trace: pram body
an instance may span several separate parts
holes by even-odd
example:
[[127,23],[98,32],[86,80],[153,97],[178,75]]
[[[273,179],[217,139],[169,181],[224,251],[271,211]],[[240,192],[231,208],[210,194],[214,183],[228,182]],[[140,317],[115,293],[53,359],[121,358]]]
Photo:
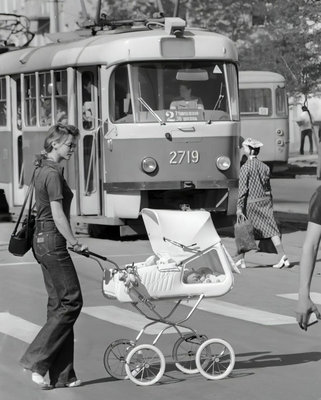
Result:
[[[202,295],[206,297],[215,297],[224,295],[232,288],[234,282],[231,265],[231,260],[213,224],[210,213],[206,211],[186,211],[164,210],[142,209],[142,215],[154,255],[142,262],[131,264],[135,270],[137,286],[135,291],[125,285],[121,271],[111,272],[110,277],[103,282],[103,292],[106,297],[114,298],[121,302],[137,302],[136,290],[150,300],[157,300],[173,298],[188,298]],[[206,268],[212,271],[213,279],[202,282],[188,283],[183,281],[187,271],[198,271]]]
[[[85,256],[96,259],[103,271],[102,288],[104,296],[125,303],[130,303],[150,321],[141,330],[135,340],[117,339],[108,346],[104,354],[104,363],[106,371],[112,376],[118,379],[129,379],[139,385],[147,386],[158,382],[164,374],[166,361],[163,353],[155,345],[163,333],[171,327],[175,329],[179,336],[173,347],[172,356],[178,369],[187,374],[201,373],[205,378],[215,380],[224,378],[230,374],[235,364],[235,354],[231,345],[226,340],[215,338],[209,339],[203,334],[199,334],[192,328],[183,324],[191,317],[203,298],[221,296],[231,290],[234,281],[232,272],[233,262],[217,234],[209,212],[203,211],[177,211],[142,209],[142,215],[154,254],[144,261],[130,264],[120,267],[112,260],[88,251]],[[196,298],[195,303],[184,319],[173,321],[172,317],[182,299]],[[165,324],[151,344],[137,344],[148,327],[159,322]],[[160,300],[170,300],[174,300],[172,310],[164,317],[156,309],[156,303]],[[114,267],[110,269],[104,268],[97,258],[111,263]],[[187,329],[189,333],[182,332]]]

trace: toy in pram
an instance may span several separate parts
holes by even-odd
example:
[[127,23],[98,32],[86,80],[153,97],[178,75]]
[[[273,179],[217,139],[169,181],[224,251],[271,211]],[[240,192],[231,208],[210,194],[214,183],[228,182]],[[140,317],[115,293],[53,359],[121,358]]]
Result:
[[[145,261],[126,265],[121,268],[114,262],[96,254],[89,253],[100,265],[104,273],[102,289],[105,297],[132,304],[138,311],[151,321],[144,326],[134,340],[124,339],[115,340],[107,348],[104,355],[104,365],[109,374],[118,379],[128,378],[136,384],[145,386],[154,384],[160,380],[165,370],[165,358],[160,349],[155,346],[162,334],[171,327],[175,329],[179,336],[173,347],[172,354],[176,367],[183,372],[189,374],[200,373],[207,379],[217,380],[228,376],[233,369],[235,362],[235,354],[233,348],[227,341],[215,338],[211,339],[191,328],[184,325],[197,308],[203,298],[221,296],[227,293],[233,287],[233,261],[222,243],[215,229],[209,211],[182,211],[143,209],[142,216],[154,254]],[[152,344],[137,344],[147,328],[160,322],[166,325],[156,336]],[[175,322],[170,319],[181,302],[188,299],[196,301],[184,319]],[[171,299],[177,301],[168,315],[163,316],[156,309],[156,301]],[[114,264],[112,269],[105,269],[96,258],[101,258]]]

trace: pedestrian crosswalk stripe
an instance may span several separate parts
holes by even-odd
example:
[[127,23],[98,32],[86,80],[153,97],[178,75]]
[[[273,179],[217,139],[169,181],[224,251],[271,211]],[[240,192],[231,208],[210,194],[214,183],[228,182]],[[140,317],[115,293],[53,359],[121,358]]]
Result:
[[31,343],[31,342],[37,334],[41,327],[35,324],[24,319],[11,314],[8,312],[0,312],[0,333],[6,334],[18,339],[27,343]]
[[[197,309],[214,314],[238,319],[263,325],[272,325],[295,324],[296,321],[294,317],[278,314],[217,300],[204,299],[199,305]],[[94,307],[83,307],[82,313],[101,320],[128,328],[139,332],[149,321],[143,315],[115,306],[96,306]],[[16,338],[27,343],[31,343],[41,328],[40,326],[8,312],[0,312],[0,333]],[[168,325],[161,323],[156,323],[148,328],[145,333],[151,335],[157,334]],[[321,304],[321,293],[312,293],[312,300],[317,304]],[[279,297],[296,300],[298,296],[296,292],[292,294],[280,294]],[[189,300],[181,303],[189,307],[194,307],[195,301]],[[167,334],[177,332],[172,327],[163,332]],[[190,332],[184,328],[179,328],[183,332]]]
[[[293,317],[269,312],[257,309],[234,304],[222,301],[216,300],[203,300],[198,307],[198,309],[215,314],[247,321],[263,325],[274,325],[295,324],[297,320]],[[182,304],[191,307],[195,305],[195,301],[183,301]]]
[[[315,292],[311,292],[310,295],[313,302],[317,304],[321,304],[321,293]],[[289,293],[287,294],[279,294],[276,296],[292,300],[298,300],[298,293]]]
[[27,261],[23,262],[6,263],[0,264],[0,267],[9,267],[23,265],[40,265],[37,262]]
[[[149,320],[142,315],[137,313],[114,306],[98,306],[94,307],[84,307],[81,312],[91,316],[108,322],[126,327],[134,330],[139,331],[147,324]],[[157,334],[164,328],[168,326],[168,325],[161,323],[157,323],[147,328],[145,332],[147,334],[153,335]],[[168,334],[178,332],[172,327],[163,332]],[[185,332],[189,332],[189,330],[180,327],[180,331]]]

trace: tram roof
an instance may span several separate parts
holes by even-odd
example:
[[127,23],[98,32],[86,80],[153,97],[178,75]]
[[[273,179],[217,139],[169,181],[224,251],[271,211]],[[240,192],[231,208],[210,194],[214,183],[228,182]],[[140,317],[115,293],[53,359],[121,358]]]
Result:
[[268,71],[239,71],[239,79],[240,83],[255,83],[253,82],[270,83],[285,82],[285,78],[280,74],[274,72]]
[[[226,37],[212,32],[194,29],[185,29],[183,38],[177,38],[160,29],[150,30],[143,30],[120,32],[116,30],[99,33],[95,36],[63,43],[54,43],[39,47],[30,47],[5,53],[0,56],[0,75],[15,74],[26,72],[55,69],[71,66],[100,65],[111,65],[126,62],[152,60],[203,59],[217,59],[238,62],[238,57],[236,47],[232,41]],[[194,55],[189,54],[185,57],[180,45],[177,46],[177,51],[163,58],[161,52],[161,41],[165,38],[178,41],[183,41],[189,38],[194,40]]]

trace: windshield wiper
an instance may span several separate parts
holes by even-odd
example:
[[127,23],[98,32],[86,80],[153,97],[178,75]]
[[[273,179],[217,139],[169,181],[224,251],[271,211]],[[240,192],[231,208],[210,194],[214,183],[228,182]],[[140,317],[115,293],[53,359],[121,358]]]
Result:
[[165,123],[157,114],[145,101],[142,97],[138,97],[138,101],[147,109],[158,122],[162,125],[166,125]]
[[[214,111],[218,109],[220,107],[223,100],[225,96],[224,96],[222,92],[223,92],[223,83],[221,83],[220,88],[220,92],[218,98],[212,111]],[[212,118],[207,121],[207,124],[211,124],[212,122]]]
[[213,111],[217,110],[221,105],[222,100],[224,99],[224,95],[222,94],[223,88],[223,83],[221,83],[220,90],[220,92],[216,103],[213,109]]

